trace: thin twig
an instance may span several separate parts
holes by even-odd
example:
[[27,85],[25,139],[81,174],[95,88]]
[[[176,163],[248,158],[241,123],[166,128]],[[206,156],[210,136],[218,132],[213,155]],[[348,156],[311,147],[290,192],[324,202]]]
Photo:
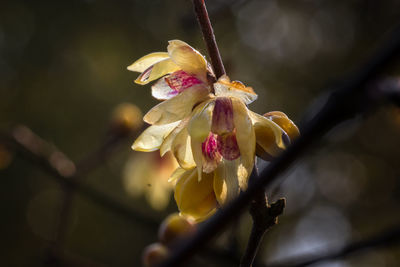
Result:
[[[259,191],[254,197],[250,205],[249,212],[251,216],[253,221],[251,233],[247,245],[246,250],[241,260],[240,267],[251,267],[255,259],[264,236],[267,231],[278,222],[278,216],[282,214],[285,206],[285,199],[280,199],[271,205],[268,204],[268,200],[266,195],[264,191]],[[254,164],[255,175],[251,178],[259,179],[259,175],[258,168],[256,164]],[[254,180],[249,180],[250,183],[254,182]]]
[[274,267],[301,267],[311,265],[318,262],[335,259],[342,258],[352,253],[369,248],[374,247],[387,247],[395,245],[400,243],[400,225],[398,225],[391,229],[374,236],[370,238],[352,243],[337,251],[328,252],[327,254],[323,255],[307,255],[285,260],[275,263],[271,263],[263,266]]
[[243,267],[250,267],[253,263],[258,251],[260,244],[262,243],[263,237],[268,230],[277,223],[278,219],[277,217],[282,214],[285,206],[285,199],[280,199],[273,204],[269,205],[265,193],[262,191],[257,193],[257,194],[251,202],[249,211],[253,219],[253,223],[251,233],[248,241],[247,246],[245,253],[242,258],[240,266]]
[[81,182],[81,181],[64,176],[59,170],[55,169],[49,161],[48,158],[37,154],[28,147],[27,147],[16,140],[13,135],[5,132],[0,132],[0,140],[16,151],[18,155],[34,164],[42,170],[49,174],[49,177],[66,186],[74,188],[75,191],[84,197],[120,216],[135,223],[140,223],[143,227],[147,227],[150,229],[158,229],[159,221],[139,212],[140,211],[133,210],[122,203],[113,199],[101,192],[86,184]]
[[329,130],[341,122],[346,120],[367,109],[366,103],[372,103],[367,92],[366,85],[374,79],[393,63],[395,62],[400,51],[400,24],[392,33],[389,40],[364,68],[335,89],[325,104],[313,119],[306,124],[301,130],[302,134],[293,144],[276,159],[269,164],[265,169],[261,171],[260,178],[248,187],[246,191],[228,205],[220,210],[201,227],[193,237],[183,242],[161,266],[179,266],[219,232],[231,221],[244,211],[245,207],[251,202],[256,193],[263,190],[292,164],[297,159],[309,149]]
[[210,21],[204,0],[193,0],[194,10],[203,35],[203,37],[207,47],[208,53],[210,57],[212,66],[217,79],[225,74],[225,69],[221,57],[216,41],[212,26]]

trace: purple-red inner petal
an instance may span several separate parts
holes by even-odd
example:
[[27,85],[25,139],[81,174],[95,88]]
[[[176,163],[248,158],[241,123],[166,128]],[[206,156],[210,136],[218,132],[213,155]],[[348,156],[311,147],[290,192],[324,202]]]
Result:
[[191,75],[182,70],[179,70],[175,72],[164,78],[169,87],[179,93],[190,87],[191,87],[197,84],[201,84],[203,82],[202,81],[198,79],[193,75]]
[[236,134],[234,132],[230,134],[220,135],[218,135],[217,140],[217,145],[219,153],[226,159],[229,160],[233,160],[237,159],[240,155],[240,151],[237,142],[236,138]]

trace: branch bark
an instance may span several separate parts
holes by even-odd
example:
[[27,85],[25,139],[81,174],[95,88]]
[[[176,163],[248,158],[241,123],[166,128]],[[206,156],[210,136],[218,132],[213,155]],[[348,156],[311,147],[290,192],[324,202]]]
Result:
[[193,4],[196,16],[200,27],[202,32],[203,38],[206,44],[209,56],[210,56],[212,66],[217,79],[225,74],[225,69],[221,57],[216,41],[214,33],[208,14],[204,0],[193,0]]

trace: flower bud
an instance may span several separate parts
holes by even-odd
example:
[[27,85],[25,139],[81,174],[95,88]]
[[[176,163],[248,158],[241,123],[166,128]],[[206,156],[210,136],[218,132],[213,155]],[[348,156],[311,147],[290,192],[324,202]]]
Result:
[[4,145],[0,143],[0,170],[5,169],[9,166],[13,159],[13,153]]
[[137,130],[143,125],[142,117],[142,113],[140,109],[135,105],[128,103],[122,103],[117,106],[114,110],[112,114],[111,121],[111,126],[112,130],[122,134],[128,134]]
[[181,239],[191,235],[195,233],[197,227],[196,226],[195,222],[191,219],[187,217],[181,216],[177,213],[175,213],[168,216],[162,223],[159,229],[159,234],[158,232],[160,242],[165,245],[169,247],[174,246],[172,245]]
[[159,243],[153,243],[145,248],[145,249],[142,256],[143,265],[146,267],[151,267],[159,265],[160,263],[168,257],[168,249],[163,245]]

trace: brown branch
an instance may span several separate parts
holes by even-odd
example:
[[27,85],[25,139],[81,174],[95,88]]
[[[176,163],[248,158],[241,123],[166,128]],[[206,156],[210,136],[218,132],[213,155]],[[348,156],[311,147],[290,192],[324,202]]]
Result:
[[285,199],[280,199],[269,206],[267,198],[264,192],[259,192],[254,198],[251,203],[249,211],[252,217],[253,221],[252,229],[244,256],[242,258],[240,266],[243,267],[248,267],[252,266],[260,245],[263,239],[264,234],[273,226],[278,223],[278,216],[282,214],[285,206]]
[[193,0],[194,10],[203,35],[204,40],[206,44],[209,56],[210,56],[212,66],[217,79],[225,74],[225,70],[218,47],[216,41],[212,26],[210,21],[204,0]]

